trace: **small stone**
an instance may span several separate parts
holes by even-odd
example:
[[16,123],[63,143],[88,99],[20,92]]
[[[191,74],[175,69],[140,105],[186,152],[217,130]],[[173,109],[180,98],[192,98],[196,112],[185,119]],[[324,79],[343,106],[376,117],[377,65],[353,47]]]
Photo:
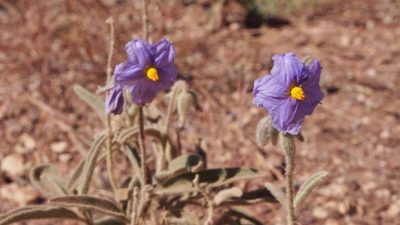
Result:
[[386,213],[388,217],[393,217],[391,218],[399,217],[400,215],[400,200],[399,200],[396,202],[392,203],[388,209],[387,209]]
[[32,202],[40,196],[40,195],[36,189],[35,189],[31,186],[30,185],[21,187],[17,184],[15,183],[11,183],[0,188],[0,194],[1,198],[9,200],[18,203],[19,206],[27,205],[27,204]]
[[320,219],[324,219],[328,217],[328,213],[325,209],[318,207],[316,209],[315,207],[312,213],[315,218]]
[[57,142],[51,143],[50,148],[53,152],[57,153],[61,153],[65,151],[68,146],[68,143],[63,141],[59,141],[61,142]]
[[375,69],[371,68],[369,68],[366,72],[366,73],[369,77],[373,77],[372,78],[377,76],[377,71]]
[[62,155],[61,153],[58,157],[59,161],[63,163],[66,163],[70,161],[72,157],[70,154],[64,153]]
[[18,153],[23,154],[30,152],[34,150],[36,146],[36,143],[34,139],[29,135],[25,133],[19,137],[19,142],[20,142],[15,148],[15,149]]
[[24,160],[22,156],[17,154],[10,154],[3,159],[1,163],[1,170],[2,170],[9,175],[13,177],[20,176],[23,174],[25,169]]

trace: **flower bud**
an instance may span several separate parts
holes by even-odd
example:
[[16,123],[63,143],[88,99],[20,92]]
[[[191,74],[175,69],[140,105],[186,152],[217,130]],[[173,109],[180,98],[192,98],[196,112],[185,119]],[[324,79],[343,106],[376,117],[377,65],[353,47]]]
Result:
[[266,145],[271,139],[274,128],[272,126],[272,122],[271,115],[270,117],[269,115],[265,117],[258,122],[256,130],[256,141],[259,147]]
[[182,91],[177,97],[177,104],[178,120],[178,124],[179,128],[182,128],[183,127],[187,117],[187,113],[190,108],[193,104],[194,100],[193,101],[193,96],[188,92],[186,91]]

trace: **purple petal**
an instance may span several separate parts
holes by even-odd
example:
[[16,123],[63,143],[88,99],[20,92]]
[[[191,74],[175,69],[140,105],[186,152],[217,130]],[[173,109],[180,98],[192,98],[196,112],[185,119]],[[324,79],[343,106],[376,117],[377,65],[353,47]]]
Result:
[[128,55],[129,60],[134,64],[138,64],[143,68],[144,68],[148,65],[150,65],[154,64],[153,54],[153,46],[150,44],[140,39],[136,39],[127,43],[125,47]]
[[305,112],[306,115],[310,115],[313,111],[316,106],[321,102],[324,96],[324,95],[319,85],[321,72],[322,68],[319,61],[318,60],[314,60],[308,67],[308,76],[307,78],[302,85],[302,87],[305,93],[305,99],[300,104],[301,110]]
[[172,64],[168,67],[165,67],[158,70],[160,79],[156,82],[159,90],[165,90],[170,88],[176,80],[178,72],[177,71],[176,67]]
[[115,83],[122,86],[127,86],[132,85],[139,79],[143,77],[143,67],[136,65],[129,61],[125,61],[125,62],[118,64],[115,68],[114,75]]
[[175,50],[172,44],[168,40],[164,39],[163,39],[153,46],[155,47],[155,64],[157,68],[164,68],[174,64],[175,52]]
[[275,109],[269,112],[272,118],[272,125],[278,130],[284,133],[288,133],[293,135],[297,135],[300,132],[301,126],[304,120],[304,113],[300,110],[299,105],[297,100],[291,98],[287,98],[277,107],[273,108]]
[[123,110],[123,106],[124,102],[122,93],[122,89],[118,87],[114,87],[109,94],[109,95],[106,101],[106,112],[109,113],[117,114],[121,114]]
[[298,59],[294,53],[288,53],[284,54],[277,54],[272,57],[274,62],[273,69],[272,67],[271,74],[273,76],[278,76],[282,83],[282,84],[287,86],[288,87],[292,86],[294,82],[295,83],[297,84],[304,79],[304,64]]
[[271,111],[276,107],[281,104],[281,101],[286,99],[287,97],[286,91],[286,87],[281,84],[274,76],[270,75],[265,75],[255,81],[253,91],[254,100],[253,98],[253,104],[259,107],[264,107],[267,111]]
[[132,96],[132,100],[135,104],[143,106],[144,105],[151,102],[156,96],[159,90],[158,87],[155,82],[149,79],[145,78],[143,78],[138,81],[136,85],[132,86],[131,92]]

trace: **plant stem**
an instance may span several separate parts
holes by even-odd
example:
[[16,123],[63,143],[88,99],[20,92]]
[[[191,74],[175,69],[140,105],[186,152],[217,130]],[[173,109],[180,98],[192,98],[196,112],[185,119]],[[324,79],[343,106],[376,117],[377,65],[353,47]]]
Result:
[[295,221],[295,215],[293,195],[294,195],[293,186],[293,172],[294,164],[295,148],[294,141],[292,136],[284,135],[283,136],[283,144],[285,155],[286,169],[285,173],[286,177],[286,215],[287,225],[294,225]]
[[146,150],[145,143],[144,126],[144,122],[143,107],[141,106],[139,106],[139,142],[140,154],[142,179],[143,183],[142,182],[143,188],[147,183],[148,185],[148,180],[146,162],[146,155],[145,157]]
[[[116,183],[115,178],[112,171],[113,166],[112,155],[112,131],[111,118],[111,114],[107,114],[107,124],[108,136],[106,146],[107,150],[107,154],[106,161],[107,172],[112,189],[113,189],[114,193],[116,193],[117,187]],[[110,44],[108,57],[107,64],[107,70],[106,72],[107,76],[106,85],[110,82],[112,70],[111,66],[114,49],[115,39],[114,22],[112,17],[109,17],[106,22],[110,24]]]

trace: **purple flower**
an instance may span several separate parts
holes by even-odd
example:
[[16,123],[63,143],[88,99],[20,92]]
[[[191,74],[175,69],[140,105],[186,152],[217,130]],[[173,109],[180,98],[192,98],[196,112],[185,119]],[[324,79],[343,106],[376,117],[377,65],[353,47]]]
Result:
[[253,95],[253,104],[259,107],[263,107],[268,111],[272,118],[272,126],[281,132],[295,135],[299,134],[303,122],[306,115],[310,115],[323,98],[323,94],[319,85],[321,70],[322,69],[319,60],[313,60],[309,63],[304,63],[299,60],[294,53],[273,55],[274,64],[270,75],[266,75],[256,80],[254,84]]
[[156,96],[158,92],[170,88],[176,79],[177,75],[177,70],[174,64],[175,52],[174,48],[168,40],[164,39],[155,44],[151,44],[139,39],[135,39],[127,43],[125,47],[129,58],[124,62],[116,66],[114,73],[114,86],[112,89],[106,102],[106,111],[109,113],[119,114],[122,112],[123,102],[122,90],[128,90],[132,96],[132,102],[141,106],[152,101]]

